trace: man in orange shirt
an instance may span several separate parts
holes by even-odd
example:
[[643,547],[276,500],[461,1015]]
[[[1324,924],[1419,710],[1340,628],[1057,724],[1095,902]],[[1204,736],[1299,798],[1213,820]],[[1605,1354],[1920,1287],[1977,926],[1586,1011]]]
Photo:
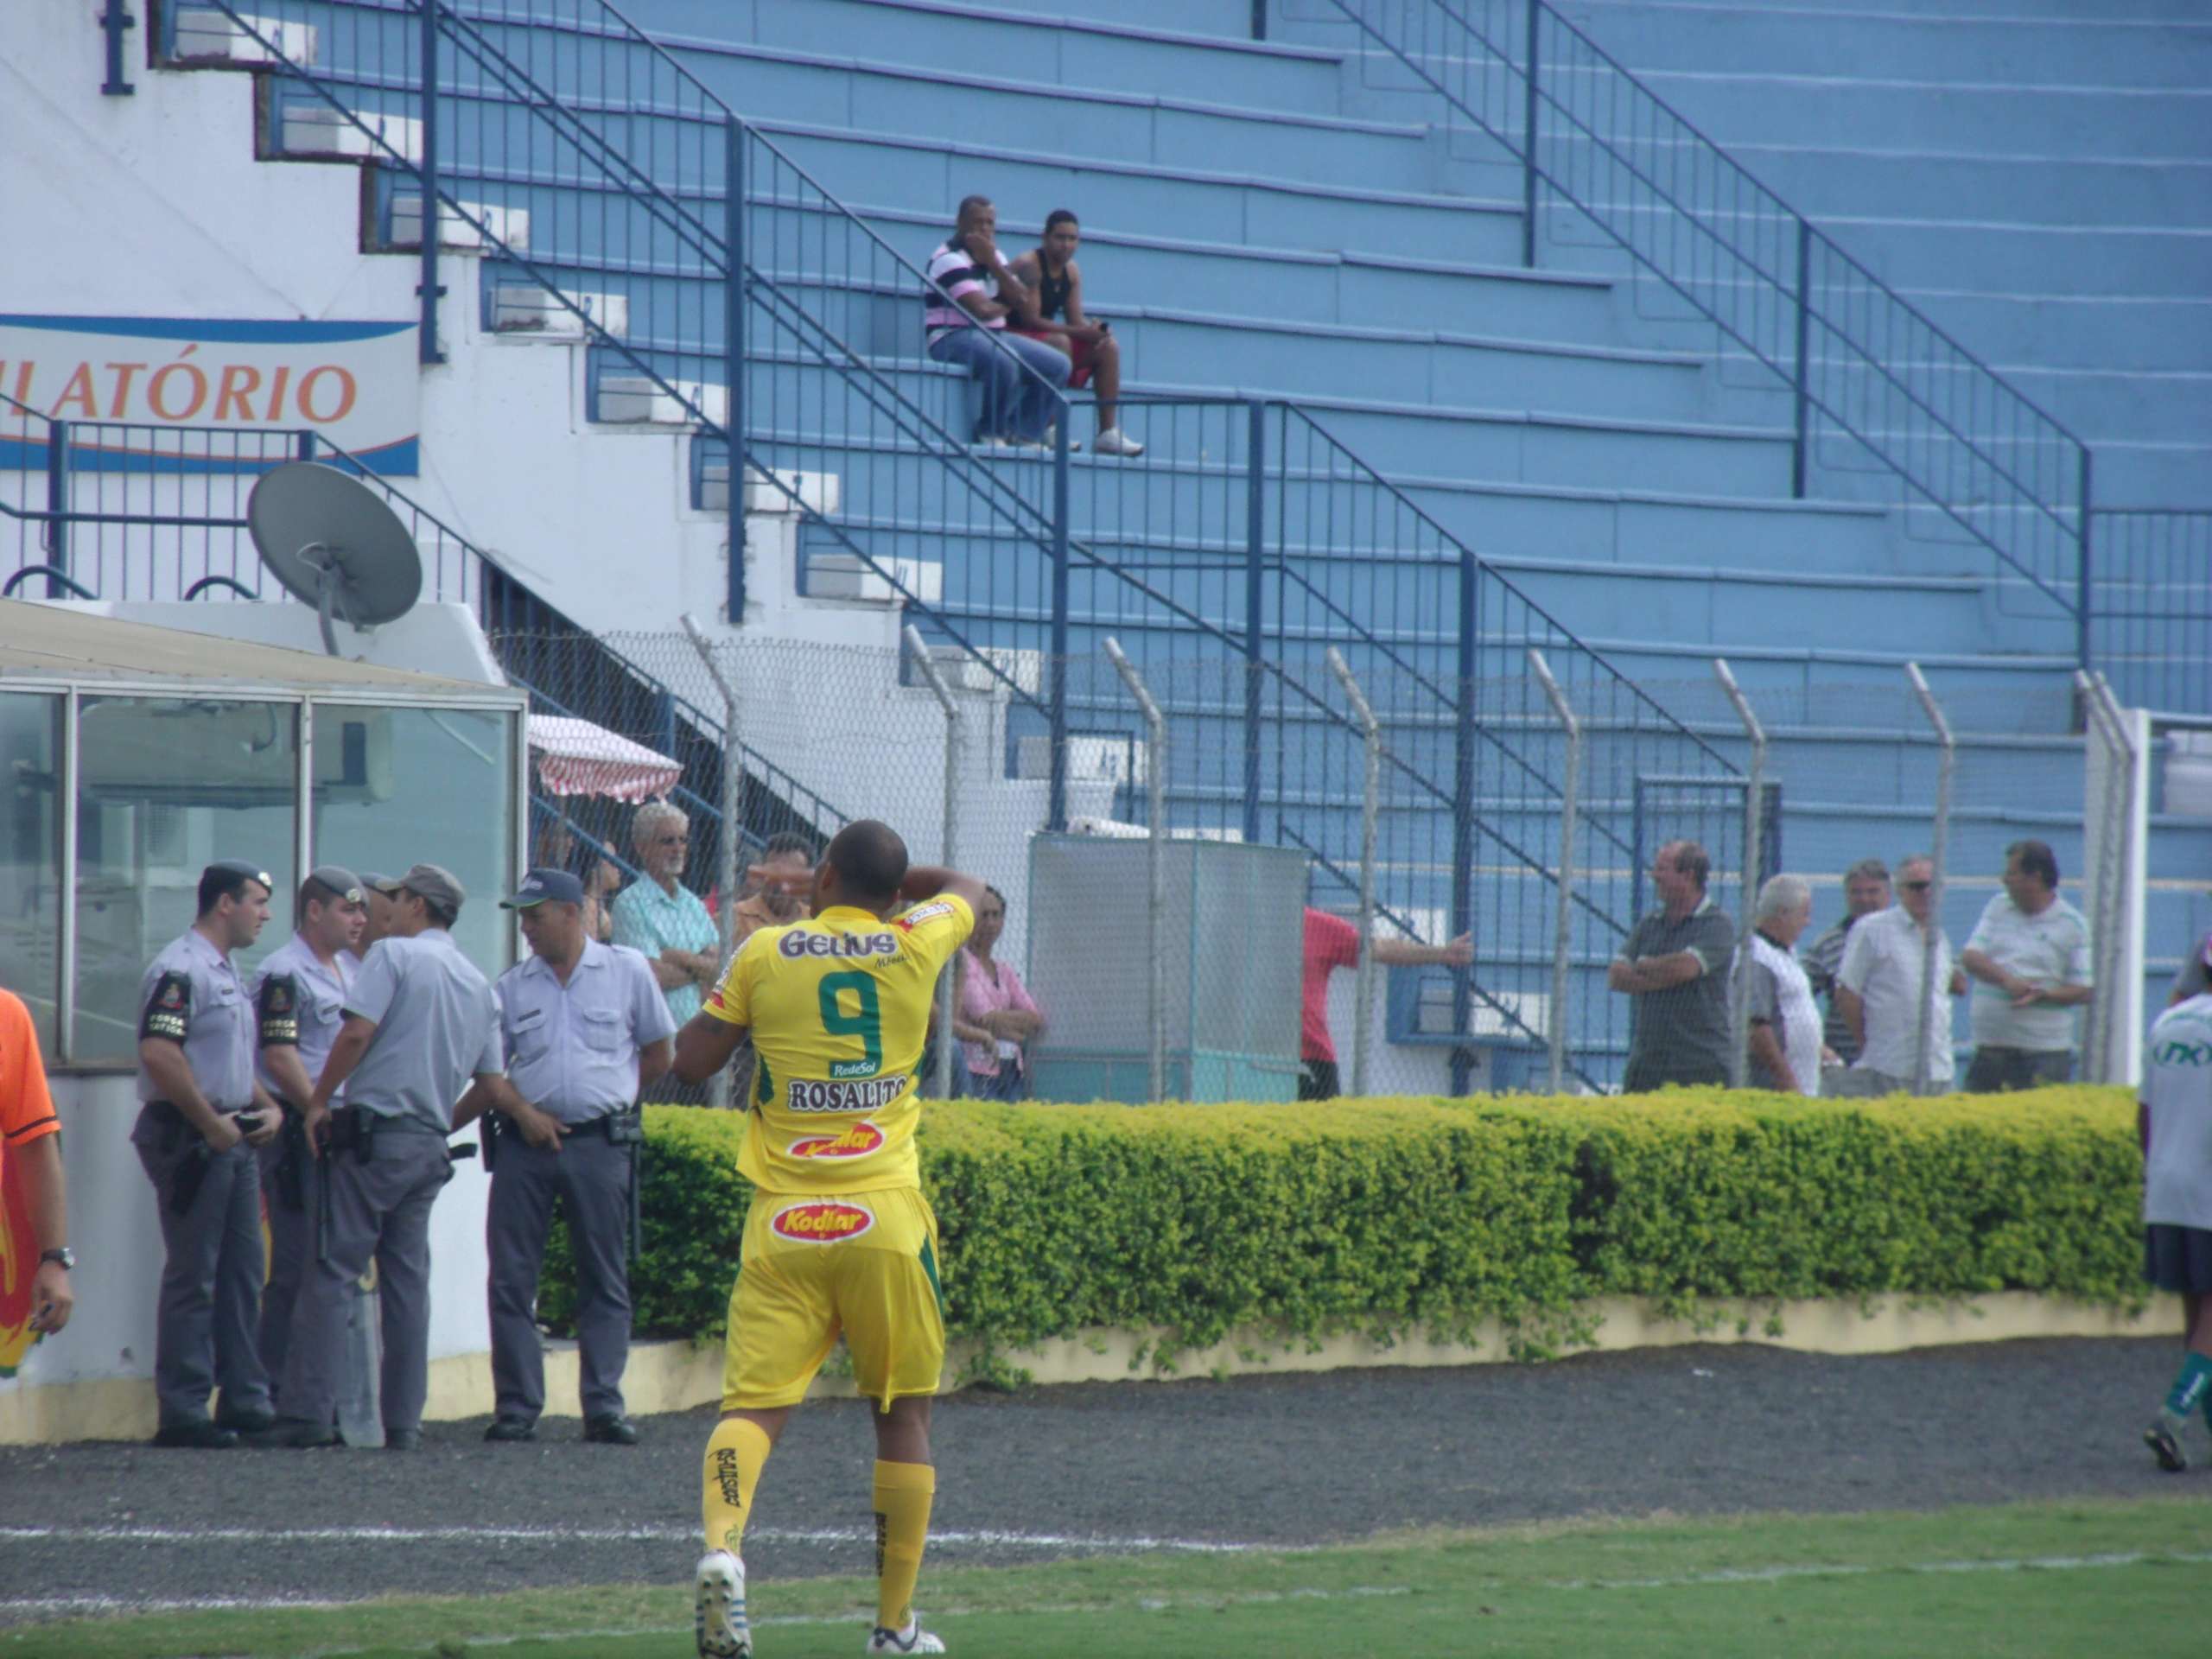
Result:
[[58,1333],[68,1322],[74,1305],[70,1274],[76,1260],[67,1246],[66,1185],[58,1136],[60,1124],[53,1106],[29,1012],[20,997],[0,989],[0,1170],[15,1162],[39,1255],[31,1283],[29,1330],[39,1334]]

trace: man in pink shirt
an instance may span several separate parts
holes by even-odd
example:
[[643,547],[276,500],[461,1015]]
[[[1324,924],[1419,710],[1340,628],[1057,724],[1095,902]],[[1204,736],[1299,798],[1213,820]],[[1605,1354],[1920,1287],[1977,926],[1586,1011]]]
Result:
[[[1328,976],[1335,969],[1356,967],[1361,944],[1357,928],[1340,918],[1309,906],[1305,911],[1300,1047],[1303,1066],[1299,1091],[1300,1100],[1331,1099],[1341,1094],[1338,1066],[1326,1020]],[[1471,935],[1463,934],[1445,945],[1432,946],[1408,940],[1379,939],[1370,942],[1373,960],[1382,965],[1468,965],[1472,960]]]

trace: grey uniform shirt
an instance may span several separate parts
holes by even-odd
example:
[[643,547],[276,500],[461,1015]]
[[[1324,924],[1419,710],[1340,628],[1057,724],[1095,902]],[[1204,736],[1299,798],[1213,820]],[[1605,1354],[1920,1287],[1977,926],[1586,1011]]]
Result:
[[644,1047],[674,1035],[676,1023],[644,955],[635,950],[588,940],[565,987],[550,966],[534,954],[503,974],[496,987],[511,1082],[526,1102],[569,1125],[582,1124],[634,1103],[638,1094],[638,1054]]
[[[254,1082],[255,1028],[252,1006],[232,961],[195,930],[189,930],[156,955],[141,979],[139,1034],[179,1041],[200,1093],[211,1106],[227,1114],[251,1105]],[[137,1096],[143,1103],[164,1098],[143,1063],[137,1071]]]
[[1662,909],[1640,919],[1618,955],[1624,962],[1690,951],[1700,963],[1700,975],[1683,984],[1631,996],[1630,1062],[1653,1068],[1662,1081],[1678,1075],[1686,1080],[1718,1071],[1724,1077],[1729,1071],[1728,965],[1736,946],[1734,922],[1707,897],[1679,922],[1670,921]]
[[432,927],[410,938],[386,938],[372,946],[345,998],[345,1012],[376,1021],[378,1028],[364,1058],[346,1082],[346,1103],[442,1136],[451,1131],[453,1107],[474,1076],[503,1070],[497,1001],[483,975],[463,956],[447,931]]
[[[341,1027],[346,996],[353,977],[353,958],[342,951],[327,966],[305,940],[296,934],[264,959],[252,983],[251,993],[257,1022],[259,1050],[287,1046],[295,1047],[310,1084],[318,1080]],[[264,1086],[282,1099],[282,1092],[264,1065],[257,1061],[256,1069]]]

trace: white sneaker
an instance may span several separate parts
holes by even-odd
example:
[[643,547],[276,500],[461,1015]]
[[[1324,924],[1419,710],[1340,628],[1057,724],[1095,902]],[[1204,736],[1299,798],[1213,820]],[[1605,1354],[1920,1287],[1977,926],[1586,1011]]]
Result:
[[744,1566],[740,1559],[726,1550],[713,1550],[702,1556],[695,1573],[695,1611],[698,1659],[750,1659],[752,1651],[746,1606]]
[[903,1630],[894,1631],[886,1627],[875,1626],[864,1651],[871,1655],[944,1654],[948,1651],[943,1641],[936,1636],[922,1630],[917,1615],[911,1618]]
[[1135,458],[1142,454],[1145,446],[1127,437],[1116,425],[1099,433],[1092,446],[1096,454]]
[[[1057,423],[1048,424],[1040,446],[1048,450],[1054,449],[1057,441]],[[1071,440],[1068,447],[1071,454],[1081,451],[1082,445],[1079,441]]]

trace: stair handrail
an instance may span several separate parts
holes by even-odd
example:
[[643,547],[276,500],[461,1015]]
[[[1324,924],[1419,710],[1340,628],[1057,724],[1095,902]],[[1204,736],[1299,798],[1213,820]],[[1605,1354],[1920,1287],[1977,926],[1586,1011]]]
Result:
[[[1523,264],[1534,266],[1541,193],[1551,190],[1793,391],[1793,495],[1805,496],[1814,413],[1851,438],[1928,505],[1989,550],[2074,620],[2082,661],[2089,651],[2091,451],[2081,438],[1844,250],[1546,0],[1506,0],[1525,23],[1519,56],[1466,16],[1460,0],[1415,0],[1442,42],[1431,49],[1383,21],[1408,9],[1396,0],[1323,0],[1462,116],[1521,162],[1524,177]],[[1626,108],[1614,129],[1650,128],[1642,149],[1669,154],[1668,179],[1576,103],[1574,87],[1604,79],[1624,90]],[[1624,179],[1696,234],[1684,262],[1666,261],[1652,213],[1596,199],[1601,153],[1606,178]],[[1887,308],[1884,332],[1907,335],[1902,352],[1884,355],[1827,302],[1829,284],[1866,298],[1872,330],[1873,306]],[[1745,248],[1704,202],[1687,199],[1710,175],[1709,202],[1727,197],[1733,219],[1775,227],[1775,255]],[[1475,79],[1491,62],[1505,73],[1504,110],[1489,114],[1473,104]],[[1966,460],[1967,478],[1936,476],[1914,453],[1939,444]],[[1748,314],[1719,297],[1738,284],[1711,270],[1726,260],[1756,285]],[[1909,353],[1916,347],[1942,356],[1924,384]],[[1908,425],[1891,433],[1858,409],[1885,416],[1902,404]],[[1821,346],[1842,357],[1842,370],[1829,375]],[[2014,499],[1986,504],[1979,494],[1993,486]],[[1945,376],[1963,378],[1964,391],[1946,391]],[[1986,404],[1993,418],[1977,424],[1974,411]],[[1870,385],[1853,383],[1854,359]],[[1577,188],[1578,162],[1592,188]],[[1780,322],[1787,318],[1790,340],[1779,343]]]

